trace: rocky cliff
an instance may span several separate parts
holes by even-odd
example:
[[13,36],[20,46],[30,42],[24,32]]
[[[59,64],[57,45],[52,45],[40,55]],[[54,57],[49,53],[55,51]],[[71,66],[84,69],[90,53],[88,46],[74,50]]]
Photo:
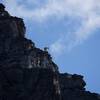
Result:
[[0,4],[0,100],[100,100],[100,96],[97,94],[86,91],[84,87],[86,84],[83,79],[83,76],[78,75],[74,74],[75,75],[66,74],[68,73],[64,74],[59,73],[58,68],[58,66],[52,61],[52,57],[51,56],[48,52],[46,47],[44,50],[37,48],[33,42],[25,37],[25,33],[26,29],[24,24],[23,19],[11,16],[5,9],[4,5]]

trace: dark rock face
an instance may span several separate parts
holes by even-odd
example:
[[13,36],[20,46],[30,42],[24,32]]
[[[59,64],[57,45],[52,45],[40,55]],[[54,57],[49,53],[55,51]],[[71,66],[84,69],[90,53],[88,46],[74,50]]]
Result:
[[2,91],[2,94],[1,92],[0,97],[4,100],[60,100],[56,97],[58,97],[55,93],[55,86],[53,84],[54,73],[50,70],[44,69],[40,69],[36,68],[29,70],[31,69],[25,69],[17,68],[17,65],[16,68],[9,68],[5,69],[4,67],[4,69],[0,71],[1,76],[0,77],[1,82],[0,83],[1,88],[0,91]]
[[25,33],[26,29],[22,19],[20,18],[14,17],[10,15],[6,10],[5,12],[5,8],[1,3],[0,6],[0,100],[99,100],[100,98],[99,94],[95,94],[85,91],[85,90],[84,86],[87,84],[84,81],[82,76],[74,74],[75,75],[65,74],[61,74],[59,73],[57,65],[52,61],[52,58],[48,52],[46,48],[43,50],[36,48],[34,43],[30,40],[26,38],[25,37]]
[[[5,12],[4,5],[3,7],[1,3],[0,8],[0,81],[0,100],[60,100],[60,96],[61,97],[59,92],[60,88],[58,81],[58,69],[57,65],[53,62],[51,57],[46,50],[44,51],[38,48],[36,48],[34,43],[30,40],[25,38],[25,30],[26,30],[22,19],[20,18],[15,17],[11,16],[10,15],[6,10]],[[55,81],[56,83],[56,84],[54,83]]]
[[62,100],[99,100],[99,95],[95,93],[90,93],[90,92],[85,90],[85,88],[84,88],[86,84],[84,80],[83,81],[83,76],[74,74],[74,75],[69,74],[65,73],[67,74],[60,74],[59,76],[60,82],[60,86],[61,90]]

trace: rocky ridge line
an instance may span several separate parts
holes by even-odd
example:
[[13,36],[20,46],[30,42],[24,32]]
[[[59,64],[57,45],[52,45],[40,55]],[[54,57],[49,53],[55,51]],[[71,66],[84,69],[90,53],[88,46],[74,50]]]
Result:
[[63,74],[59,73],[58,68],[58,66],[52,61],[52,57],[51,56],[48,52],[46,47],[44,50],[37,48],[33,42],[25,37],[26,29],[24,24],[23,19],[16,17],[11,16],[5,9],[5,6],[2,4],[0,4],[0,100],[100,100],[100,96],[98,94],[89,92],[84,88],[86,84],[83,79],[83,76],[74,74],[75,75],[67,74],[68,73]]

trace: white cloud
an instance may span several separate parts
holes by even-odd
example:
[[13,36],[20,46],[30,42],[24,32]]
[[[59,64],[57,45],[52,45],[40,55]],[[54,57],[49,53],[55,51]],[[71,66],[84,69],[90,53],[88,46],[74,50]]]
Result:
[[[92,32],[97,28],[100,28],[100,0],[66,0],[49,0],[45,3],[39,7],[31,8],[31,9],[24,4],[19,4],[19,1],[21,0],[6,0],[4,1],[7,6],[8,10],[14,15],[20,16],[27,20],[29,19],[34,20],[38,22],[44,22],[50,18],[50,17],[55,16],[60,20],[61,19],[65,17],[70,17],[82,19],[80,21],[81,24],[79,28],[78,28],[73,32],[69,32],[69,34],[65,33],[63,33],[64,36],[59,39],[55,41],[55,43],[51,45],[50,49],[53,53],[60,54],[65,48],[66,46],[66,50],[67,49],[71,48],[70,49],[79,44],[88,38],[93,34],[96,32]],[[37,2],[35,2],[35,0],[26,0],[26,2],[28,5],[37,4]],[[64,22],[67,23],[67,22],[68,21]],[[67,40],[66,38],[67,36]],[[38,1],[40,0],[37,0]]]
[[64,46],[63,44],[64,40],[63,42],[61,38],[61,41],[60,39],[54,43],[50,46],[50,50],[51,52],[54,56],[55,57],[59,56],[61,53],[62,55],[62,53],[65,49],[66,48],[64,43]]

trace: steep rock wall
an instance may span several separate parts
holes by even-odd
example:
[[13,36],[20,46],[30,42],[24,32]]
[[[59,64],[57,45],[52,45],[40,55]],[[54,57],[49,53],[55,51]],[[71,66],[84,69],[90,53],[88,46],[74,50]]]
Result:
[[46,49],[44,50],[37,48],[33,42],[25,37],[25,26],[23,20],[20,18],[14,17],[10,15],[6,10],[5,12],[5,8],[1,3],[0,5],[0,100],[100,100],[100,96],[97,94],[86,91],[84,87],[86,84],[84,81],[82,76],[74,74],[74,75],[67,74],[63,74],[59,73],[58,68],[58,66],[52,61],[52,57],[51,56]]

